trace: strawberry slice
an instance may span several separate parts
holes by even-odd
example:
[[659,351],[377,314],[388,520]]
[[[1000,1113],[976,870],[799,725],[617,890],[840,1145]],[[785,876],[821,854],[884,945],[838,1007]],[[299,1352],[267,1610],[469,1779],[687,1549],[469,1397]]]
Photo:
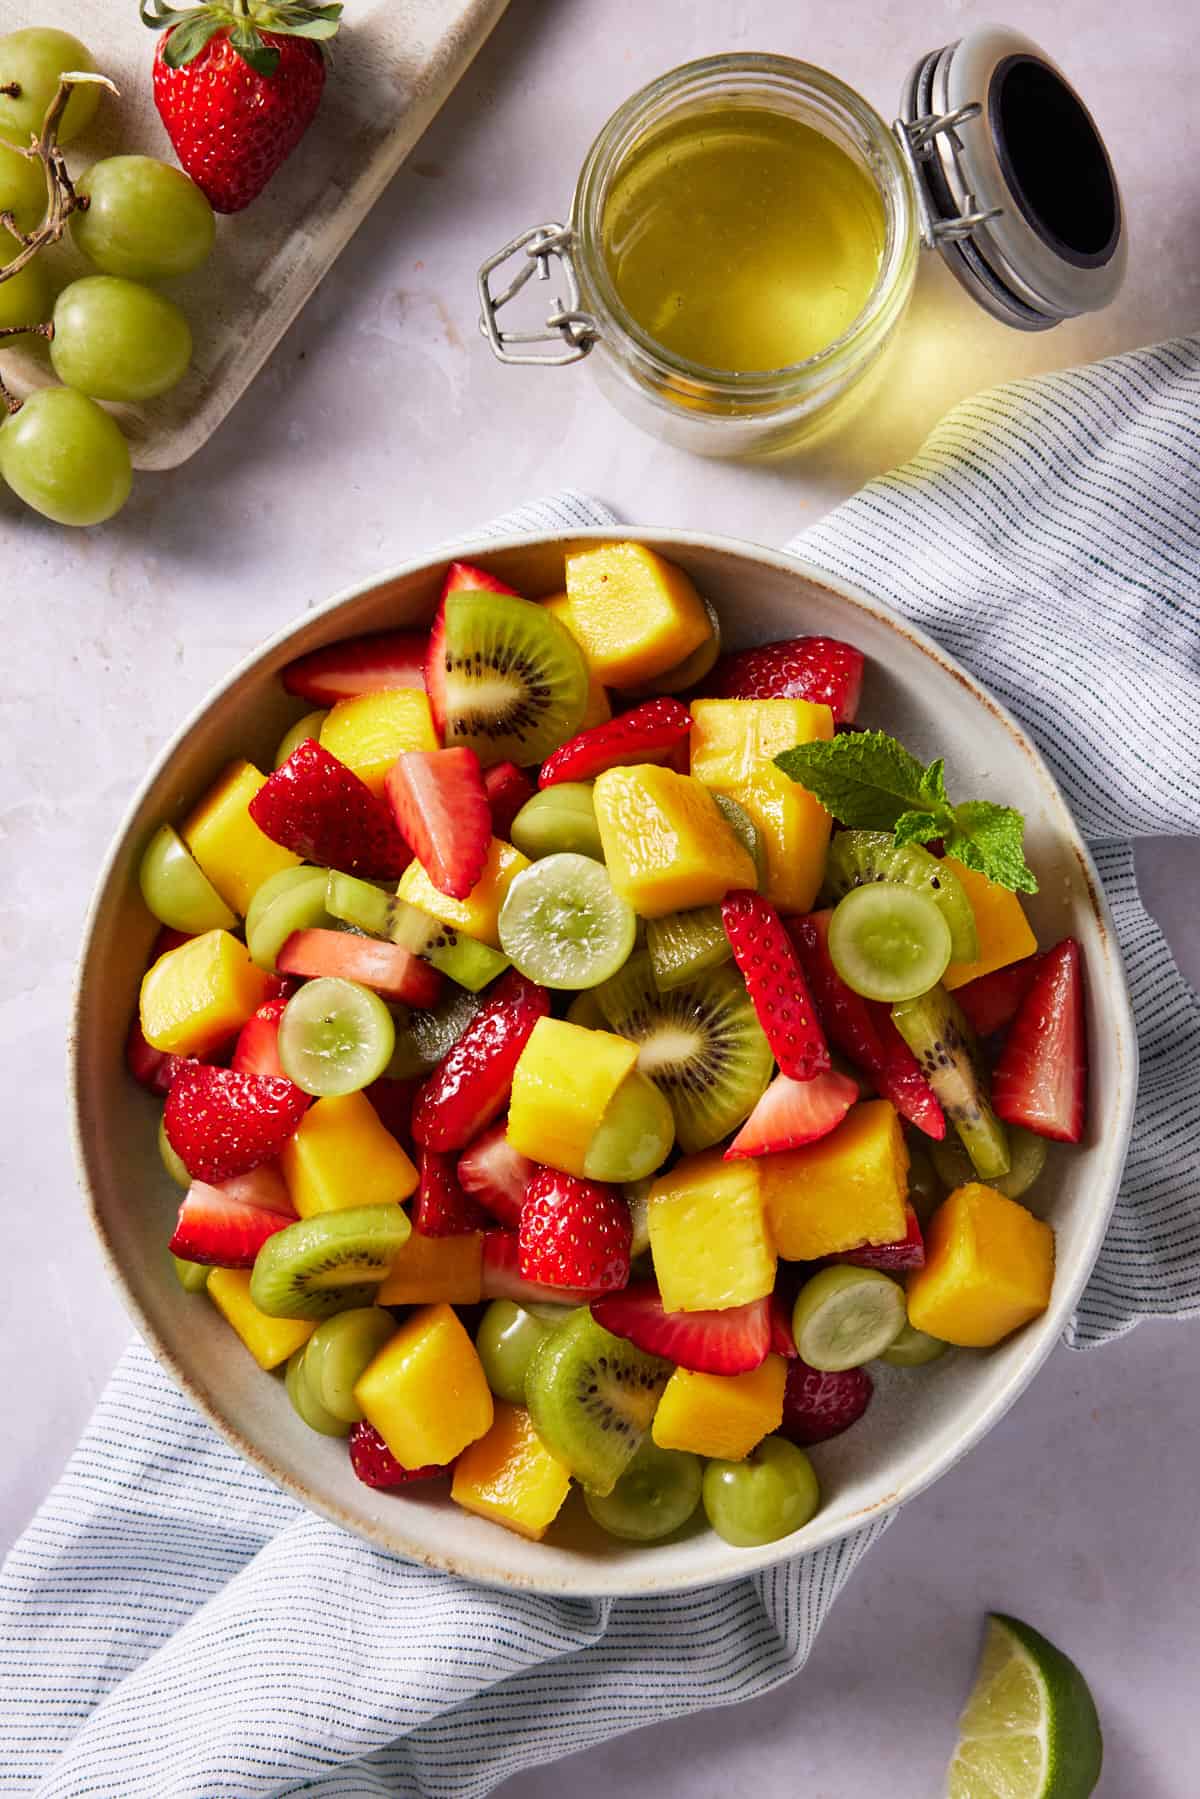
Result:
[[759,894],[750,890],[738,890],[727,895],[721,905],[723,925],[758,1018],[782,1073],[797,1082],[806,1082],[829,1071],[831,1064],[826,1041],[794,946],[775,909]]
[[445,601],[453,593],[463,591],[486,591],[517,597],[514,590],[476,566],[456,561],[448,566],[437,611],[429,636],[425,667],[425,682],[435,729],[439,737],[444,739],[446,710]]
[[538,778],[541,790],[560,783],[589,781],[613,767],[666,761],[687,742],[692,722],[689,708],[674,698],[658,698],[637,706],[622,715],[582,731],[555,750],[544,762]]
[[849,1429],[866,1411],[873,1393],[873,1383],[864,1368],[856,1367],[838,1372],[817,1371],[798,1358],[789,1363],[785,1384],[782,1421],[779,1427],[780,1433],[797,1445],[804,1447],[831,1439]]
[[543,1166],[531,1179],[523,1199],[518,1236],[520,1274],[525,1280],[549,1286],[600,1293],[624,1287],[629,1278],[632,1229],[629,1206],[615,1187],[565,1174]]
[[721,656],[701,689],[706,697],[743,699],[794,698],[830,706],[836,724],[854,721],[860,697],[864,663],[862,653],[845,642],[815,635],[791,639]]
[[838,1126],[858,1097],[857,1083],[832,1069],[808,1081],[798,1082],[780,1072],[770,1084],[725,1154],[725,1159],[756,1156],[794,1148],[825,1136]]
[[425,634],[405,631],[383,631],[342,640],[309,653],[288,664],[279,675],[286,691],[319,705],[330,706],[343,699],[371,692],[423,686],[427,643]]
[[492,1223],[490,1215],[472,1198],[465,1193],[458,1180],[454,1155],[422,1148],[419,1161],[420,1182],[412,1211],[414,1229],[422,1235],[432,1237],[463,1235],[487,1229]]
[[792,1325],[792,1305],[788,1303],[783,1294],[776,1290],[769,1297],[770,1351],[790,1360],[798,1356]]
[[942,1108],[912,1053],[894,1025],[887,1005],[866,1001],[843,983],[828,953],[828,932],[832,911],[826,910],[788,919],[785,926],[798,953],[817,1011],[831,1044],[854,1063],[903,1116],[936,1141],[944,1138],[946,1126]]
[[760,1367],[771,1347],[770,1301],[767,1297],[727,1309],[669,1313],[664,1310],[656,1283],[642,1280],[592,1303],[592,1315],[606,1330],[688,1370],[730,1376]]
[[183,1199],[169,1247],[172,1254],[189,1261],[232,1268],[251,1268],[259,1251],[268,1238],[295,1220],[295,1212],[283,1212],[252,1204],[236,1196],[228,1186],[195,1181]]
[[503,1224],[515,1228],[519,1225],[522,1201],[529,1182],[539,1166],[510,1145],[507,1138],[507,1119],[501,1119],[478,1136],[459,1158],[457,1172],[459,1184]]
[[956,989],[954,995],[977,1036],[986,1037],[1007,1027],[1015,1017],[1044,959],[1040,954],[994,971]]
[[390,1000],[426,1010],[436,1003],[443,978],[436,969],[400,945],[331,929],[316,928],[293,931],[275,957],[278,970],[309,978],[329,976],[358,982]]
[[585,1291],[569,1289],[526,1280],[521,1275],[518,1231],[494,1228],[485,1233],[483,1244],[482,1292],[483,1300],[506,1298],[522,1305],[541,1303],[576,1305],[588,1303],[592,1295]]
[[838,1254],[832,1261],[891,1272],[913,1271],[922,1268],[925,1263],[925,1245],[918,1217],[911,1204],[906,1204],[906,1234],[904,1238],[892,1243],[875,1245],[865,1244],[858,1248]]
[[125,1043],[125,1058],[128,1069],[133,1078],[150,1091],[161,1096],[169,1092],[177,1071],[184,1058],[154,1049],[147,1041],[141,1028],[139,1014],[135,1012],[131,1020]]
[[368,789],[356,774],[313,739],[308,739],[269,777],[250,802],[249,814],[265,835],[308,861],[350,873],[398,877],[411,861],[411,852],[397,829],[387,806]]
[[385,1490],[448,1475],[451,1471],[450,1466],[428,1465],[415,1469],[406,1469],[392,1456],[383,1439],[371,1424],[364,1419],[354,1425],[349,1433],[348,1444],[352,1468],[357,1478],[369,1487]]
[[518,598],[517,591],[480,567],[461,561],[454,561],[447,568],[440,597],[443,602],[452,593],[462,591],[486,591]]
[[508,841],[513,820],[534,791],[532,784],[524,773],[513,762],[501,762],[484,771],[483,779],[491,813],[491,830],[495,837]]
[[264,1077],[186,1060],[177,1071],[164,1108],[165,1135],[194,1180],[216,1185],[274,1159],[297,1127],[309,1103],[309,1096],[288,1080]]
[[243,1174],[231,1177],[220,1183],[221,1190],[228,1197],[241,1203],[283,1215],[290,1221],[295,1221],[297,1215],[285,1180],[279,1165],[272,1161],[259,1165]]
[[243,1026],[237,1038],[230,1065],[236,1071],[268,1077],[286,1078],[278,1054],[278,1038],[280,1022],[287,1003],[285,996],[266,1001]]
[[1086,1050],[1082,963],[1078,942],[1066,938],[1044,955],[1011,1026],[992,1079],[992,1102],[997,1115],[1004,1121],[1057,1141],[1078,1142],[1083,1134],[1085,1118]]
[[447,1151],[465,1148],[506,1106],[517,1061],[538,1019],[548,1014],[551,1005],[547,991],[512,968],[495,984],[465,1030],[422,1085],[414,1106],[412,1128],[415,1141],[422,1146]]
[[383,1076],[365,1088],[366,1096],[380,1120],[389,1132],[407,1150],[412,1149],[411,1122],[414,1099],[421,1083],[419,1078],[393,1079]]
[[483,874],[492,838],[491,811],[476,752],[468,747],[403,752],[386,774],[385,790],[397,827],[433,884],[442,893],[459,900],[466,899]]

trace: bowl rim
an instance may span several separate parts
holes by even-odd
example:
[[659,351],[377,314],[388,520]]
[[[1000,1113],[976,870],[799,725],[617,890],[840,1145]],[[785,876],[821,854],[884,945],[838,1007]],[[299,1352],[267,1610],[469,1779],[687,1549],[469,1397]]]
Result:
[[[76,1176],[104,1262],[126,1309],[155,1358],[223,1439],[256,1469],[306,1507],[387,1553],[491,1587],[573,1597],[632,1597],[684,1591],[741,1578],[827,1547],[910,1502],[952,1468],[989,1432],[1025,1390],[1056,1345],[1092,1272],[1116,1201],[1131,1134],[1137,1089],[1138,1043],[1123,962],[1110,909],[1097,870],[1056,780],[1026,731],[984,686],[931,638],[869,591],[791,553],[734,537],[685,529],[614,524],[531,532],[475,532],[361,578],[271,634],[238,662],[195,705],[152,761],[125,808],[102,863],[84,920],[72,989],[67,1050],[67,1097]],[[156,1331],[119,1259],[99,1207],[85,1139],[80,1023],[91,950],[113,873],[135,829],[146,797],[195,727],[239,681],[273,661],[301,633],[382,587],[434,571],[454,560],[482,563],[497,554],[618,538],[670,549],[710,551],[744,560],[817,585],[898,633],[954,679],[1005,728],[1063,818],[1105,952],[1105,979],[1090,978],[1091,991],[1102,996],[1118,1062],[1118,1102],[1104,1130],[1103,1176],[1069,1280],[1056,1278],[1048,1311],[1030,1327],[1029,1349],[963,1435],[933,1456],[898,1487],[850,1517],[821,1527],[821,1511],[804,1531],[802,1548],[788,1538],[750,1550],[734,1550],[713,1535],[712,1566],[702,1573],[659,1574],[652,1554],[643,1551],[635,1565],[579,1562],[578,1578],[548,1571],[545,1578],[497,1568],[470,1551],[440,1554],[406,1536],[400,1509],[394,1526],[358,1517],[318,1497],[229,1422]]]

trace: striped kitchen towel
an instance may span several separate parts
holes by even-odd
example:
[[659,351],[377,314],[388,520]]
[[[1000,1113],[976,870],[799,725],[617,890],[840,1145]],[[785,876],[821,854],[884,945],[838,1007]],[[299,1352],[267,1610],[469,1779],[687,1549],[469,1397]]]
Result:
[[[384,1795],[482,1796],[506,1776],[645,1723],[763,1693],[802,1667],[825,1612],[887,1519],[827,1550],[728,1586],[662,1599],[591,1601],[489,1591],[387,1556],[311,1515],[249,1468],[208,1427],[139,1345],[127,1352],[70,1466],[0,1575],[0,1791],[66,1799],[233,1799],[302,1793],[337,1799]],[[1195,833],[1200,823],[1200,684],[1197,630],[1200,558],[1200,342],[1187,340],[987,394],[956,409],[910,466],[872,484],[791,546],[808,560],[869,589],[940,640],[990,686],[1035,735],[1095,846],[1129,969],[1142,1053],[1142,1088],[1127,1175],[1109,1236],[1069,1337],[1076,1347],[1102,1342],[1145,1316],[1200,1312],[1200,1008],[1137,897],[1129,838],[1140,833]],[[504,529],[614,522],[604,509],[573,495],[523,510]]]

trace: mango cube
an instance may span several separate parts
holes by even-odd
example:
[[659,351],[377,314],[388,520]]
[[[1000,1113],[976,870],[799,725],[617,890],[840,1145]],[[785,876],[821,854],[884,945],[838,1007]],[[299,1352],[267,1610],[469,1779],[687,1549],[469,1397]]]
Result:
[[476,1349],[454,1309],[443,1301],[412,1313],[366,1369],[354,1389],[355,1400],[401,1466],[410,1469],[451,1463],[466,1446],[487,1433],[493,1424],[493,1399]]
[[204,874],[230,908],[244,916],[256,889],[281,870],[298,865],[301,859],[266,836],[250,816],[248,806],[268,778],[246,760],[233,762],[184,823],[180,834]]
[[482,1290],[482,1232],[432,1238],[414,1230],[394,1257],[389,1274],[376,1293],[377,1302],[383,1306],[427,1304],[442,1300],[454,1305],[479,1303]]
[[566,589],[570,610],[570,627],[598,679],[610,686],[633,688],[680,663],[711,636],[711,626],[701,598],[685,572],[644,545],[626,542],[599,546],[566,557]]
[[945,864],[960,879],[974,913],[979,943],[979,954],[972,962],[951,962],[943,974],[943,985],[948,989],[959,987],[983,975],[1035,954],[1039,946],[1017,894],[969,868],[953,857],[945,857]]
[[774,756],[801,743],[830,739],[834,733],[831,709],[796,699],[698,700],[692,703],[691,773],[705,785],[738,801],[764,836],[766,876],[763,891],[767,899],[782,912],[810,911],[823,878],[831,825],[831,817],[807,790],[793,781],[774,765]]
[[653,764],[608,769],[597,778],[592,796],[612,887],[642,916],[653,918],[718,902],[732,889],[756,887],[756,871],[752,857],[733,832],[708,788],[696,779]]
[[583,1177],[586,1152],[615,1093],[637,1062],[638,1046],[617,1035],[546,1016],[537,1021],[517,1063],[511,1089],[507,1133],[508,1142],[522,1154],[567,1173]]
[[569,1471],[553,1457],[538,1438],[525,1407],[497,1401],[492,1428],[463,1451],[455,1466],[450,1497],[469,1511],[500,1524],[534,1541],[540,1540],[565,1501],[570,1485]]
[[403,688],[365,693],[335,703],[322,724],[319,740],[323,747],[354,771],[377,796],[382,796],[386,774],[401,752],[412,750],[432,751],[439,747],[428,700],[423,688]]
[[[583,730],[608,721],[613,716],[607,689],[588,664],[589,681],[587,703],[578,729]],[[574,627],[569,603],[565,592],[541,601],[542,605],[578,640],[578,634]]]
[[701,1456],[735,1461],[744,1459],[765,1436],[778,1429],[782,1420],[786,1367],[784,1357],[771,1353],[757,1369],[733,1376],[720,1376],[677,1368],[665,1388],[652,1424],[652,1437],[660,1448],[688,1451]]
[[397,890],[399,896],[428,915],[466,935],[499,950],[498,918],[509,888],[516,875],[529,866],[529,860],[510,844],[493,837],[482,877],[464,900],[457,900],[444,894],[433,885],[420,862],[414,859],[401,877]]
[[777,1261],[765,1216],[757,1161],[749,1158],[726,1162],[719,1147],[685,1158],[653,1182],[648,1201],[650,1247],[663,1305],[667,1311],[722,1310],[760,1298],[773,1290]]
[[291,1199],[300,1218],[351,1207],[400,1202],[416,1191],[419,1173],[402,1147],[384,1126],[364,1092],[315,1100],[282,1150],[279,1159]]
[[199,934],[158,958],[142,978],[138,1011],[143,1034],[154,1049],[183,1056],[205,1057],[231,1037],[265,1000],[271,988],[271,978],[253,963],[244,944],[221,928]]
[[273,1317],[261,1311],[250,1298],[251,1270],[214,1267],[209,1272],[206,1284],[208,1294],[262,1369],[269,1370],[279,1366],[306,1342],[316,1327],[315,1321]]
[[766,1213],[777,1252],[787,1260],[813,1260],[861,1245],[897,1242],[905,1237],[909,1158],[900,1120],[893,1106],[885,1099],[857,1103],[832,1133],[803,1147],[757,1158]]
[[953,1191],[934,1214],[926,1232],[926,1265],[910,1277],[907,1289],[908,1317],[914,1327],[949,1343],[972,1348],[990,1347],[1047,1309],[1050,1300],[1054,1268],[1054,1235],[1051,1227],[989,1185],[973,1182]]

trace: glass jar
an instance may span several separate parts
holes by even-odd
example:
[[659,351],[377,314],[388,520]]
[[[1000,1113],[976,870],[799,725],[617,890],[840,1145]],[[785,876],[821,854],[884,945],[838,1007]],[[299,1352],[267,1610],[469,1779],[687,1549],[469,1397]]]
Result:
[[[481,328],[501,361],[561,365],[588,357],[605,393],[632,421],[678,447],[706,455],[742,457],[786,450],[832,422],[894,336],[912,291],[921,247],[937,248],[980,304],[1020,329],[1040,329],[1109,302],[1124,268],[1124,234],[1118,191],[1107,153],[1082,102],[1036,45],[1002,28],[987,28],[919,61],[906,86],[901,117],[891,128],[862,97],[832,74],[802,62],[763,53],[715,56],[680,67],[640,90],[609,119],[590,148],[577,181],[569,224],[548,223],[524,232],[484,264],[479,277]],[[882,206],[883,240],[875,282],[858,316],[832,342],[789,366],[741,371],[702,367],[661,344],[633,317],[615,285],[603,242],[606,205],[634,153],[666,125],[734,107],[787,115],[832,141],[869,178]],[[549,278],[553,265],[566,284],[540,331],[508,332],[497,316],[532,277]],[[1089,239],[1086,249],[1068,242],[1075,190],[1061,183],[1047,200],[1035,174],[1049,154],[1076,185]],[[515,257],[518,269],[502,293],[493,292],[492,277]],[[1097,219],[1111,227],[1101,244]]]

